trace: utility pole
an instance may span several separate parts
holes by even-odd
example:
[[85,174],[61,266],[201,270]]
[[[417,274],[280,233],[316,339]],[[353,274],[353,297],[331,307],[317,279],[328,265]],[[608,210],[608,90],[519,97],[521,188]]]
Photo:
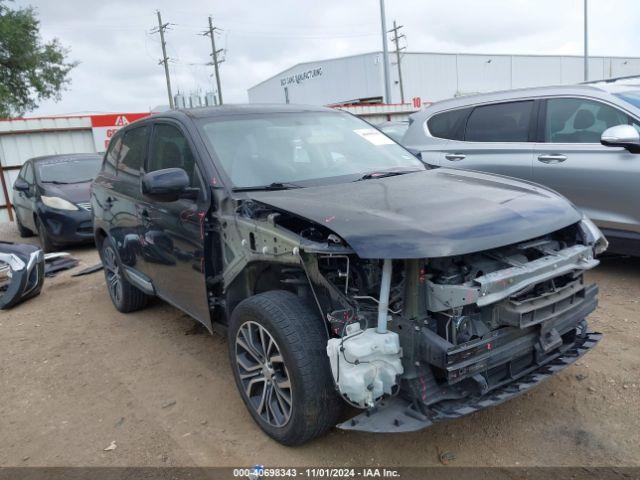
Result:
[[211,41],[212,55],[212,62],[214,66],[218,95],[219,105],[223,104],[220,75],[219,74],[219,64],[225,60],[218,60],[218,54],[222,53],[224,49],[216,49],[215,42],[215,31],[219,30],[213,26],[213,20],[211,16],[208,17],[209,27],[208,31],[203,34],[206,36],[210,36]]
[[404,92],[402,75],[401,60],[401,51],[407,47],[400,47],[400,39],[406,36],[403,34],[399,35],[400,30],[404,26],[397,26],[395,19],[393,25],[393,29],[390,30],[389,33],[393,32],[393,36],[392,40],[395,44],[396,63],[398,72],[399,84],[401,103],[404,104]]
[[386,18],[384,0],[380,0],[381,29],[383,46],[383,60],[384,82],[384,87],[385,95],[384,102],[389,104],[391,100],[389,71],[388,50],[387,39]]
[[588,81],[589,77],[589,72],[588,59],[589,61],[588,52],[588,0],[584,0],[584,81]]
[[164,65],[169,103],[170,108],[173,109],[174,107],[174,102],[171,89],[170,77],[168,64],[169,60],[166,53],[166,43],[164,37],[164,31],[168,29],[169,23],[162,23],[161,14],[157,9],[158,27],[153,29],[150,33],[159,33],[161,42],[162,52],[163,58],[158,63]]

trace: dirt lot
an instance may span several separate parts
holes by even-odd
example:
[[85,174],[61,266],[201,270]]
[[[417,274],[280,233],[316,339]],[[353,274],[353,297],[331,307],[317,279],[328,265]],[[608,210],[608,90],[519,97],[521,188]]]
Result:
[[[42,295],[0,315],[0,466],[225,466],[264,465],[417,466],[438,464],[438,451],[453,451],[456,465],[481,466],[640,465],[640,260],[608,259],[589,277],[601,285],[601,307],[591,318],[591,327],[606,334],[601,344],[581,361],[529,393],[500,406],[416,433],[377,435],[333,430],[325,437],[299,448],[286,448],[264,436],[248,415],[234,386],[228,362],[225,339],[195,330],[193,321],[179,311],[159,301],[146,310],[128,315],[119,314],[112,306],[105,289],[103,273],[73,279],[68,271],[46,281]],[[99,257],[92,247],[71,250],[86,266],[96,263]],[[3,230],[0,238],[17,240],[16,232]],[[114,441],[116,449],[104,451]]]

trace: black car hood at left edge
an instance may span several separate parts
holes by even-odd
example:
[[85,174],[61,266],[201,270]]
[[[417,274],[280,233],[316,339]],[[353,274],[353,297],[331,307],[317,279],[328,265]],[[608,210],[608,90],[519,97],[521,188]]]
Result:
[[42,184],[43,190],[43,194],[47,196],[54,196],[62,198],[75,204],[77,203],[90,202],[90,193],[91,181],[87,182],[64,184],[44,183]]
[[475,172],[441,168],[391,177],[324,186],[285,190],[248,192],[249,198],[315,222],[326,227],[342,237],[361,258],[392,258],[396,259],[445,257],[483,251],[542,236],[580,221],[582,216],[572,204],[557,194],[543,187],[510,178]]

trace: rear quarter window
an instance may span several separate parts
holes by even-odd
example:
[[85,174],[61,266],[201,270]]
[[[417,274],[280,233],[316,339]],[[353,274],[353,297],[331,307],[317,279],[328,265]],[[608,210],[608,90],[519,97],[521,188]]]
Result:
[[436,114],[427,121],[427,127],[431,136],[439,138],[457,140],[462,140],[464,132],[464,123],[471,108],[464,108],[464,109],[460,109],[448,111]]

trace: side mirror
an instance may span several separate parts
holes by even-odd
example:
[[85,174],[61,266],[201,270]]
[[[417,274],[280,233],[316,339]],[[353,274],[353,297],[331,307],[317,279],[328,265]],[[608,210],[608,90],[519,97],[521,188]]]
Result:
[[147,173],[142,178],[142,193],[150,197],[159,201],[170,202],[178,200],[187,189],[190,183],[189,177],[183,169],[177,168],[168,168]]
[[29,190],[29,185],[25,180],[21,178],[17,178],[14,183],[12,188],[16,191],[23,192],[28,192]]
[[640,134],[632,125],[618,125],[609,128],[602,133],[601,140],[601,144],[605,146],[618,147],[622,147],[633,153],[640,153]]

